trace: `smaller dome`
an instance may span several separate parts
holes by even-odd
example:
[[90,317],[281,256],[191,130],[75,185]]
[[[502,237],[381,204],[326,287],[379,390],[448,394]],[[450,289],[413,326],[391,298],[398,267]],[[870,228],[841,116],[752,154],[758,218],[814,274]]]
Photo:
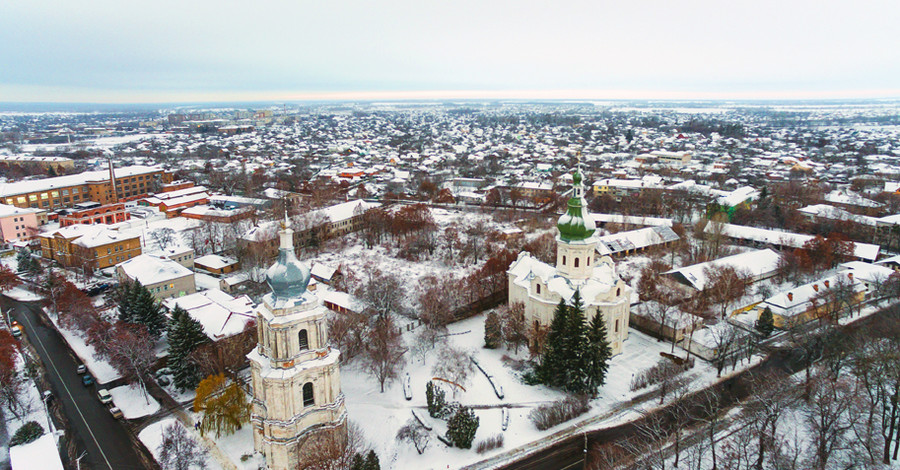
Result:
[[574,185],[578,185],[582,183],[583,178],[581,173],[580,170],[576,170],[573,175],[573,183]]
[[310,271],[308,267],[297,259],[292,249],[280,248],[277,261],[266,271],[266,281],[276,298],[280,299],[301,298],[306,291],[310,280]]

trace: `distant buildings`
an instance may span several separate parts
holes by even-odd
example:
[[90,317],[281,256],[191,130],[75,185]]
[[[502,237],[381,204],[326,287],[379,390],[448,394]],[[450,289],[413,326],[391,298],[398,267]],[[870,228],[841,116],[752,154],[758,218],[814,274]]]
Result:
[[127,235],[111,229],[103,225],[73,225],[40,234],[42,256],[47,259],[57,261],[62,267],[74,267],[88,269],[103,269],[141,255],[142,249],[139,235]]
[[36,211],[29,209],[23,209],[4,204],[0,204],[0,236],[3,242],[10,242],[16,240],[28,241],[32,239],[37,235],[39,223],[36,215]]

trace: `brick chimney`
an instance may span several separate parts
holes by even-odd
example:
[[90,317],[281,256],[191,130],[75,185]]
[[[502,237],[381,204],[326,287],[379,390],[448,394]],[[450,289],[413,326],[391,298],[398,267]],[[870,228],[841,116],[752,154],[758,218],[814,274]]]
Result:
[[819,287],[818,284],[814,284],[813,287],[814,291],[817,292],[819,291]]
[[853,278],[853,274],[852,272],[848,272],[848,277],[852,282]]
[[789,301],[792,301],[793,299],[793,295],[790,291],[787,295]]
[[826,288],[830,288],[830,280],[826,280],[825,279],[824,284]]

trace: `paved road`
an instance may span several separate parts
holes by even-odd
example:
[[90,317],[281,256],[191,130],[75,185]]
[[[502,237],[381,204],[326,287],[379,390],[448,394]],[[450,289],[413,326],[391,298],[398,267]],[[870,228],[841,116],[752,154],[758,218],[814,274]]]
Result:
[[135,449],[127,431],[121,422],[113,418],[96,397],[97,386],[83,387],[80,376],[76,374],[76,367],[80,362],[70,354],[70,350],[55,330],[41,323],[39,316],[40,309],[35,303],[19,302],[3,297],[0,301],[4,312],[9,312],[14,320],[18,321],[43,362],[54,394],[75,433],[76,447],[81,451],[86,450],[87,454],[81,463],[94,470],[126,470],[147,468]]

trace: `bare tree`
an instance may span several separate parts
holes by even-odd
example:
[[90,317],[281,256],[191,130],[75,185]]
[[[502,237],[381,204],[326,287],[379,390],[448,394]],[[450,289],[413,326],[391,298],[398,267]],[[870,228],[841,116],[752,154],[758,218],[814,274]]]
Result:
[[712,304],[718,304],[721,308],[721,317],[725,318],[729,311],[730,306],[745,296],[748,292],[750,284],[750,275],[741,270],[729,265],[715,265],[704,269],[704,276],[706,280],[703,290],[704,295],[706,295]]
[[164,250],[170,245],[174,244],[176,241],[175,237],[176,233],[173,228],[164,227],[159,229],[153,230],[150,234],[151,239],[156,243],[160,250]]
[[847,432],[853,427],[856,418],[852,413],[850,392],[851,386],[846,379],[835,380],[825,374],[819,374],[813,384],[812,392],[805,411],[805,418],[811,432],[811,438],[814,449],[813,467],[818,470],[824,470],[829,467],[829,462],[834,452],[844,446]]
[[355,423],[348,421],[345,434],[341,428],[333,430],[328,430],[315,433],[297,449],[299,466],[297,470],[350,470],[355,456],[365,454],[369,447],[362,431]]
[[515,354],[518,354],[519,347],[528,340],[527,331],[527,325],[524,316],[525,305],[521,302],[515,302],[507,305],[500,309],[500,315],[502,336],[508,348],[513,347]]
[[426,449],[430,441],[430,436],[428,432],[419,421],[413,418],[408,421],[397,433],[397,440],[402,441],[408,441],[412,443],[417,450],[418,454],[422,454]]
[[[462,350],[447,345],[440,350],[437,362],[431,371],[436,376],[451,382],[463,388],[467,385],[470,374],[474,369],[471,357],[468,353]],[[458,389],[454,387],[453,392],[455,398]]]
[[149,378],[150,371],[155,360],[154,343],[152,337],[143,325],[123,323],[119,322],[112,327],[108,340],[100,350],[109,360],[112,365],[125,377],[132,380],[137,380],[145,397],[149,404],[149,396],[146,389],[146,382]]
[[390,315],[376,317],[374,326],[370,330],[367,338],[366,351],[364,358],[364,367],[379,383],[382,394],[386,382],[396,378],[404,363],[403,356],[406,351],[399,331]]
[[182,424],[176,421],[164,428],[161,442],[158,448],[160,467],[164,470],[189,470],[193,468],[206,469],[206,459],[207,451],[193,439],[189,435]]
[[347,311],[335,312],[328,318],[328,324],[329,338],[330,342],[342,352],[341,357],[342,361],[349,360],[365,350],[365,342],[367,327],[368,327],[366,314]]
[[778,425],[785,412],[794,405],[796,397],[785,384],[785,380],[779,376],[769,375],[765,375],[754,378],[753,392],[743,411],[742,419],[753,432],[752,435],[756,437],[756,456],[755,469],[763,470],[767,448],[771,450],[778,439]]
[[369,310],[381,317],[387,316],[391,313],[400,313],[405,292],[399,279],[393,274],[383,272],[376,268],[368,267],[365,272],[364,278],[354,294]]

